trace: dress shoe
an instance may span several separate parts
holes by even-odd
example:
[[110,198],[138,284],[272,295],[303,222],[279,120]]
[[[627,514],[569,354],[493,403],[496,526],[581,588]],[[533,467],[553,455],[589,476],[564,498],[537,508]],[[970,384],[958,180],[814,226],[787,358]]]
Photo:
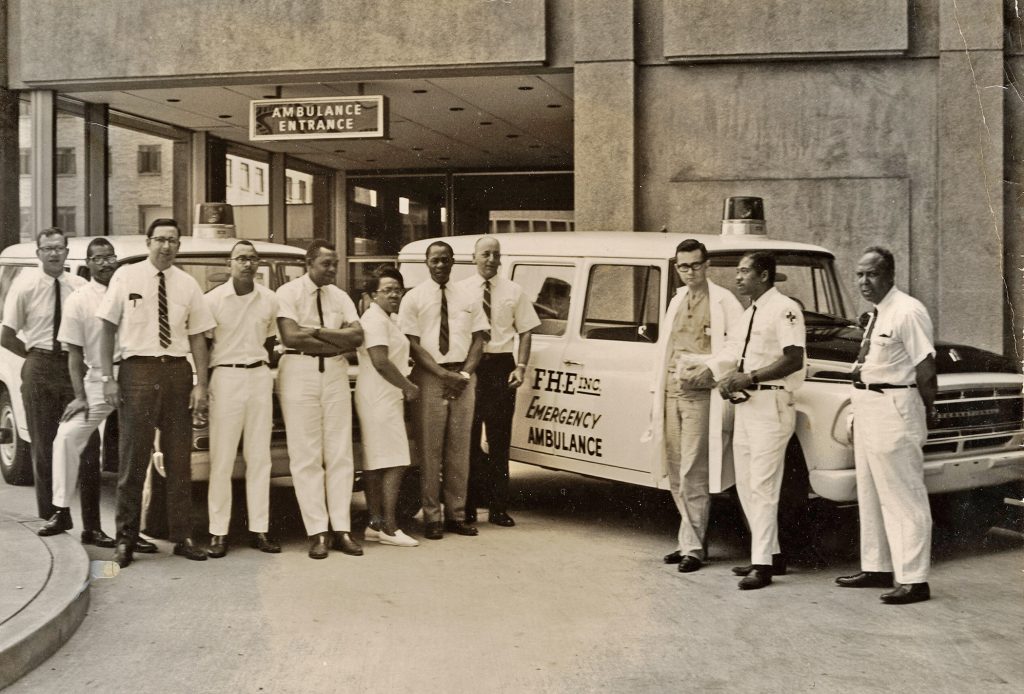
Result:
[[424,538],[432,540],[439,540],[443,538],[443,524],[440,522],[428,522],[425,526]]
[[127,542],[119,541],[116,545],[114,557],[114,560],[120,568],[124,568],[130,565],[133,560],[133,551],[131,547]]
[[839,577],[835,579],[835,583],[841,587],[858,588],[887,588],[893,586],[893,572],[883,572],[863,571],[852,575]]
[[327,533],[319,533],[310,537],[311,541],[311,545],[308,554],[309,557],[315,559],[325,559],[328,555]]
[[750,590],[759,589],[767,586],[772,583],[772,567],[769,565],[753,565],[751,573],[739,581],[738,586],[740,590]]
[[383,531],[379,532],[379,541],[382,545],[386,545],[402,547],[415,547],[419,545],[419,542],[413,538],[405,534],[402,530],[398,529],[392,536]]
[[490,512],[488,519],[489,523],[503,527],[512,527],[516,525],[514,519],[505,512]]
[[260,551],[266,553],[281,553],[281,545],[275,541],[265,533],[258,532],[253,534],[251,541],[251,546]]
[[209,546],[207,550],[207,555],[212,558],[221,558],[227,555],[228,548],[226,540],[226,536],[220,535],[211,535],[211,538]]
[[681,556],[681,559],[677,568],[677,571],[681,573],[687,573],[697,571],[702,567],[702,563],[700,559],[689,555]]
[[880,596],[881,601],[886,604],[908,604],[930,600],[930,588],[927,582],[920,583],[903,584],[891,592],[885,593]]
[[477,512],[475,509],[471,510],[467,508],[464,513],[465,518],[465,522],[471,524],[476,523],[478,519]]
[[176,543],[173,549],[173,554],[195,561],[205,561],[207,557],[206,553],[197,546],[190,537]]
[[81,534],[81,543],[84,545],[91,545],[103,548],[112,548],[116,546],[116,541],[111,537],[107,535],[100,529],[91,530],[83,530]]
[[[784,554],[772,554],[772,575],[787,575],[787,560]],[[752,563],[744,566],[738,566],[731,569],[732,573],[737,576],[747,576],[756,568]]]
[[335,532],[336,540],[335,545],[338,550],[345,554],[353,556],[363,556],[363,550],[359,543],[352,538],[349,532]]
[[134,546],[134,552],[142,554],[151,554],[158,553],[159,551],[158,547],[153,543],[139,536],[136,540]]
[[663,556],[663,563],[668,564],[679,564],[681,561],[683,556],[679,550],[677,550]]
[[459,521],[450,519],[445,521],[444,526],[445,530],[452,533],[464,536],[474,536],[478,535],[478,529],[475,527],[463,521]]
[[46,523],[36,531],[38,536],[52,536],[57,535],[73,528],[73,524],[69,508],[62,508],[58,507],[56,511]]

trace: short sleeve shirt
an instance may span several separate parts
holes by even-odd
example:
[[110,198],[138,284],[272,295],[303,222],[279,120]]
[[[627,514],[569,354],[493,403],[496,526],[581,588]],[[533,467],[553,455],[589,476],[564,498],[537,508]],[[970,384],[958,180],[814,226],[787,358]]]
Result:
[[252,291],[244,295],[237,294],[231,279],[207,293],[204,298],[217,324],[210,334],[214,341],[210,365],[215,366],[227,364],[248,364],[267,360],[267,354],[264,345],[267,339],[276,335],[276,321],[278,310],[278,300],[273,291],[259,284],[255,284]]
[[410,348],[408,340],[399,328],[396,315],[388,315],[377,303],[372,303],[360,320],[364,335],[364,342],[358,349],[360,369],[359,379],[365,378],[364,371],[371,377],[377,375],[368,352],[369,348],[382,346],[388,349],[388,358],[403,375],[408,375],[411,370],[409,363]]
[[147,259],[140,262],[123,266],[114,273],[96,316],[118,326],[118,337],[124,358],[136,356],[162,356],[185,357],[190,354],[189,336],[203,333],[214,328],[216,324],[203,297],[202,291],[194,278],[174,265],[163,271],[167,294],[170,343],[167,347],[161,347],[159,337],[159,270]]
[[920,301],[893,287],[877,306],[878,313],[872,330],[869,349],[862,367],[860,376],[864,383],[887,383],[895,385],[908,385],[916,383],[916,365],[928,357],[936,354],[933,341],[933,325],[927,310]]
[[439,346],[441,303],[441,290],[439,285],[431,280],[426,280],[410,290],[402,300],[399,313],[399,324],[404,334],[418,337],[421,345],[439,364],[463,362],[467,357],[473,333],[489,330],[489,324],[479,304],[468,291],[457,282],[446,285],[445,290],[449,320],[449,351],[442,355]]
[[[62,343],[76,346],[82,349],[85,363],[90,370],[97,370],[101,367],[100,354],[100,337],[102,333],[102,321],[96,317],[96,312],[108,288],[93,279],[72,294],[63,305],[61,326],[59,332],[59,338]],[[120,349],[115,335],[114,362],[120,359]]]
[[[750,338],[743,361],[744,371],[748,373],[771,364],[781,358],[785,347],[794,346],[805,348],[806,334],[802,311],[797,303],[773,287],[759,297],[744,313],[741,325],[744,336],[749,326]],[[802,384],[806,370],[806,357],[802,368],[783,379],[764,382],[768,384],[783,385],[787,391],[794,391]]]
[[[347,324],[359,321],[359,317],[354,304],[350,297],[336,285],[331,284],[320,287],[314,283],[307,273],[279,287],[277,291],[278,307],[277,318],[289,318],[302,328],[311,328],[323,327],[337,330]],[[324,320],[321,321],[317,306],[318,290]]]
[[[513,353],[515,335],[531,331],[541,324],[531,302],[517,283],[502,277],[496,276],[490,279],[491,293],[490,340],[484,345],[484,353]],[[467,290],[479,303],[483,312],[483,304],[484,278],[477,273],[472,276],[457,283]]]
[[24,270],[17,278],[12,285],[4,304],[3,325],[19,333],[26,349],[40,348],[47,350],[52,350],[55,336],[53,331],[55,298],[54,282],[58,281],[60,285],[62,313],[62,323],[64,305],[73,292],[88,283],[83,278],[64,272],[57,278],[49,276],[39,267]]

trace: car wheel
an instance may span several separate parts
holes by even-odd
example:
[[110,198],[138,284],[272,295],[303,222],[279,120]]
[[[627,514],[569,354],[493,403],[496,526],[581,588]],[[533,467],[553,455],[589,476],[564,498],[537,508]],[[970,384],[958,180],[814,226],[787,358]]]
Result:
[[14,485],[32,485],[34,478],[30,450],[30,444],[19,436],[13,407],[9,393],[4,389],[0,388],[0,472],[6,483]]

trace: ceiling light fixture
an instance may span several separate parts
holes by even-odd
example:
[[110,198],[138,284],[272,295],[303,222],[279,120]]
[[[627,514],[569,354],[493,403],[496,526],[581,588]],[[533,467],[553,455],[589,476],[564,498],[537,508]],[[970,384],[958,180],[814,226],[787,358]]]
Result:
[[180,101],[180,99],[176,98],[167,98],[166,101],[170,103],[179,103]]
[[428,92],[428,90],[424,89],[416,89],[412,90],[412,93],[419,94],[423,94]]
[[230,114],[222,114],[218,116],[218,118],[223,119],[228,119],[232,117],[232,115]]
[[478,123],[481,126],[489,126],[493,124],[491,121],[482,121]]
[[554,109],[562,108],[562,104],[549,104],[548,103],[547,108]]
[[511,133],[513,134],[508,134],[507,133],[506,138],[510,139],[514,139],[520,137],[518,134]]
[[449,110],[453,112],[465,111],[463,110],[466,110],[462,107],[454,106],[456,107],[450,107]]
[[534,89],[535,88],[531,86],[527,86],[523,85],[525,86],[520,86],[519,85],[518,90],[523,91],[529,91]]

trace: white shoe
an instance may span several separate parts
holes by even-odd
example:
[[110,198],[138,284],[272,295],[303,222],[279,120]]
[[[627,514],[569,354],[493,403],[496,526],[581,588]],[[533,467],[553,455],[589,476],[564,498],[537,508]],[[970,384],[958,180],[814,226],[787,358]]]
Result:
[[379,532],[378,537],[378,541],[383,545],[388,545],[402,547],[415,547],[419,545],[419,542],[413,538],[406,535],[403,531],[398,529],[393,536],[383,532]]
[[364,541],[379,542],[382,535],[381,531],[376,530],[369,526],[367,526],[364,532]]

